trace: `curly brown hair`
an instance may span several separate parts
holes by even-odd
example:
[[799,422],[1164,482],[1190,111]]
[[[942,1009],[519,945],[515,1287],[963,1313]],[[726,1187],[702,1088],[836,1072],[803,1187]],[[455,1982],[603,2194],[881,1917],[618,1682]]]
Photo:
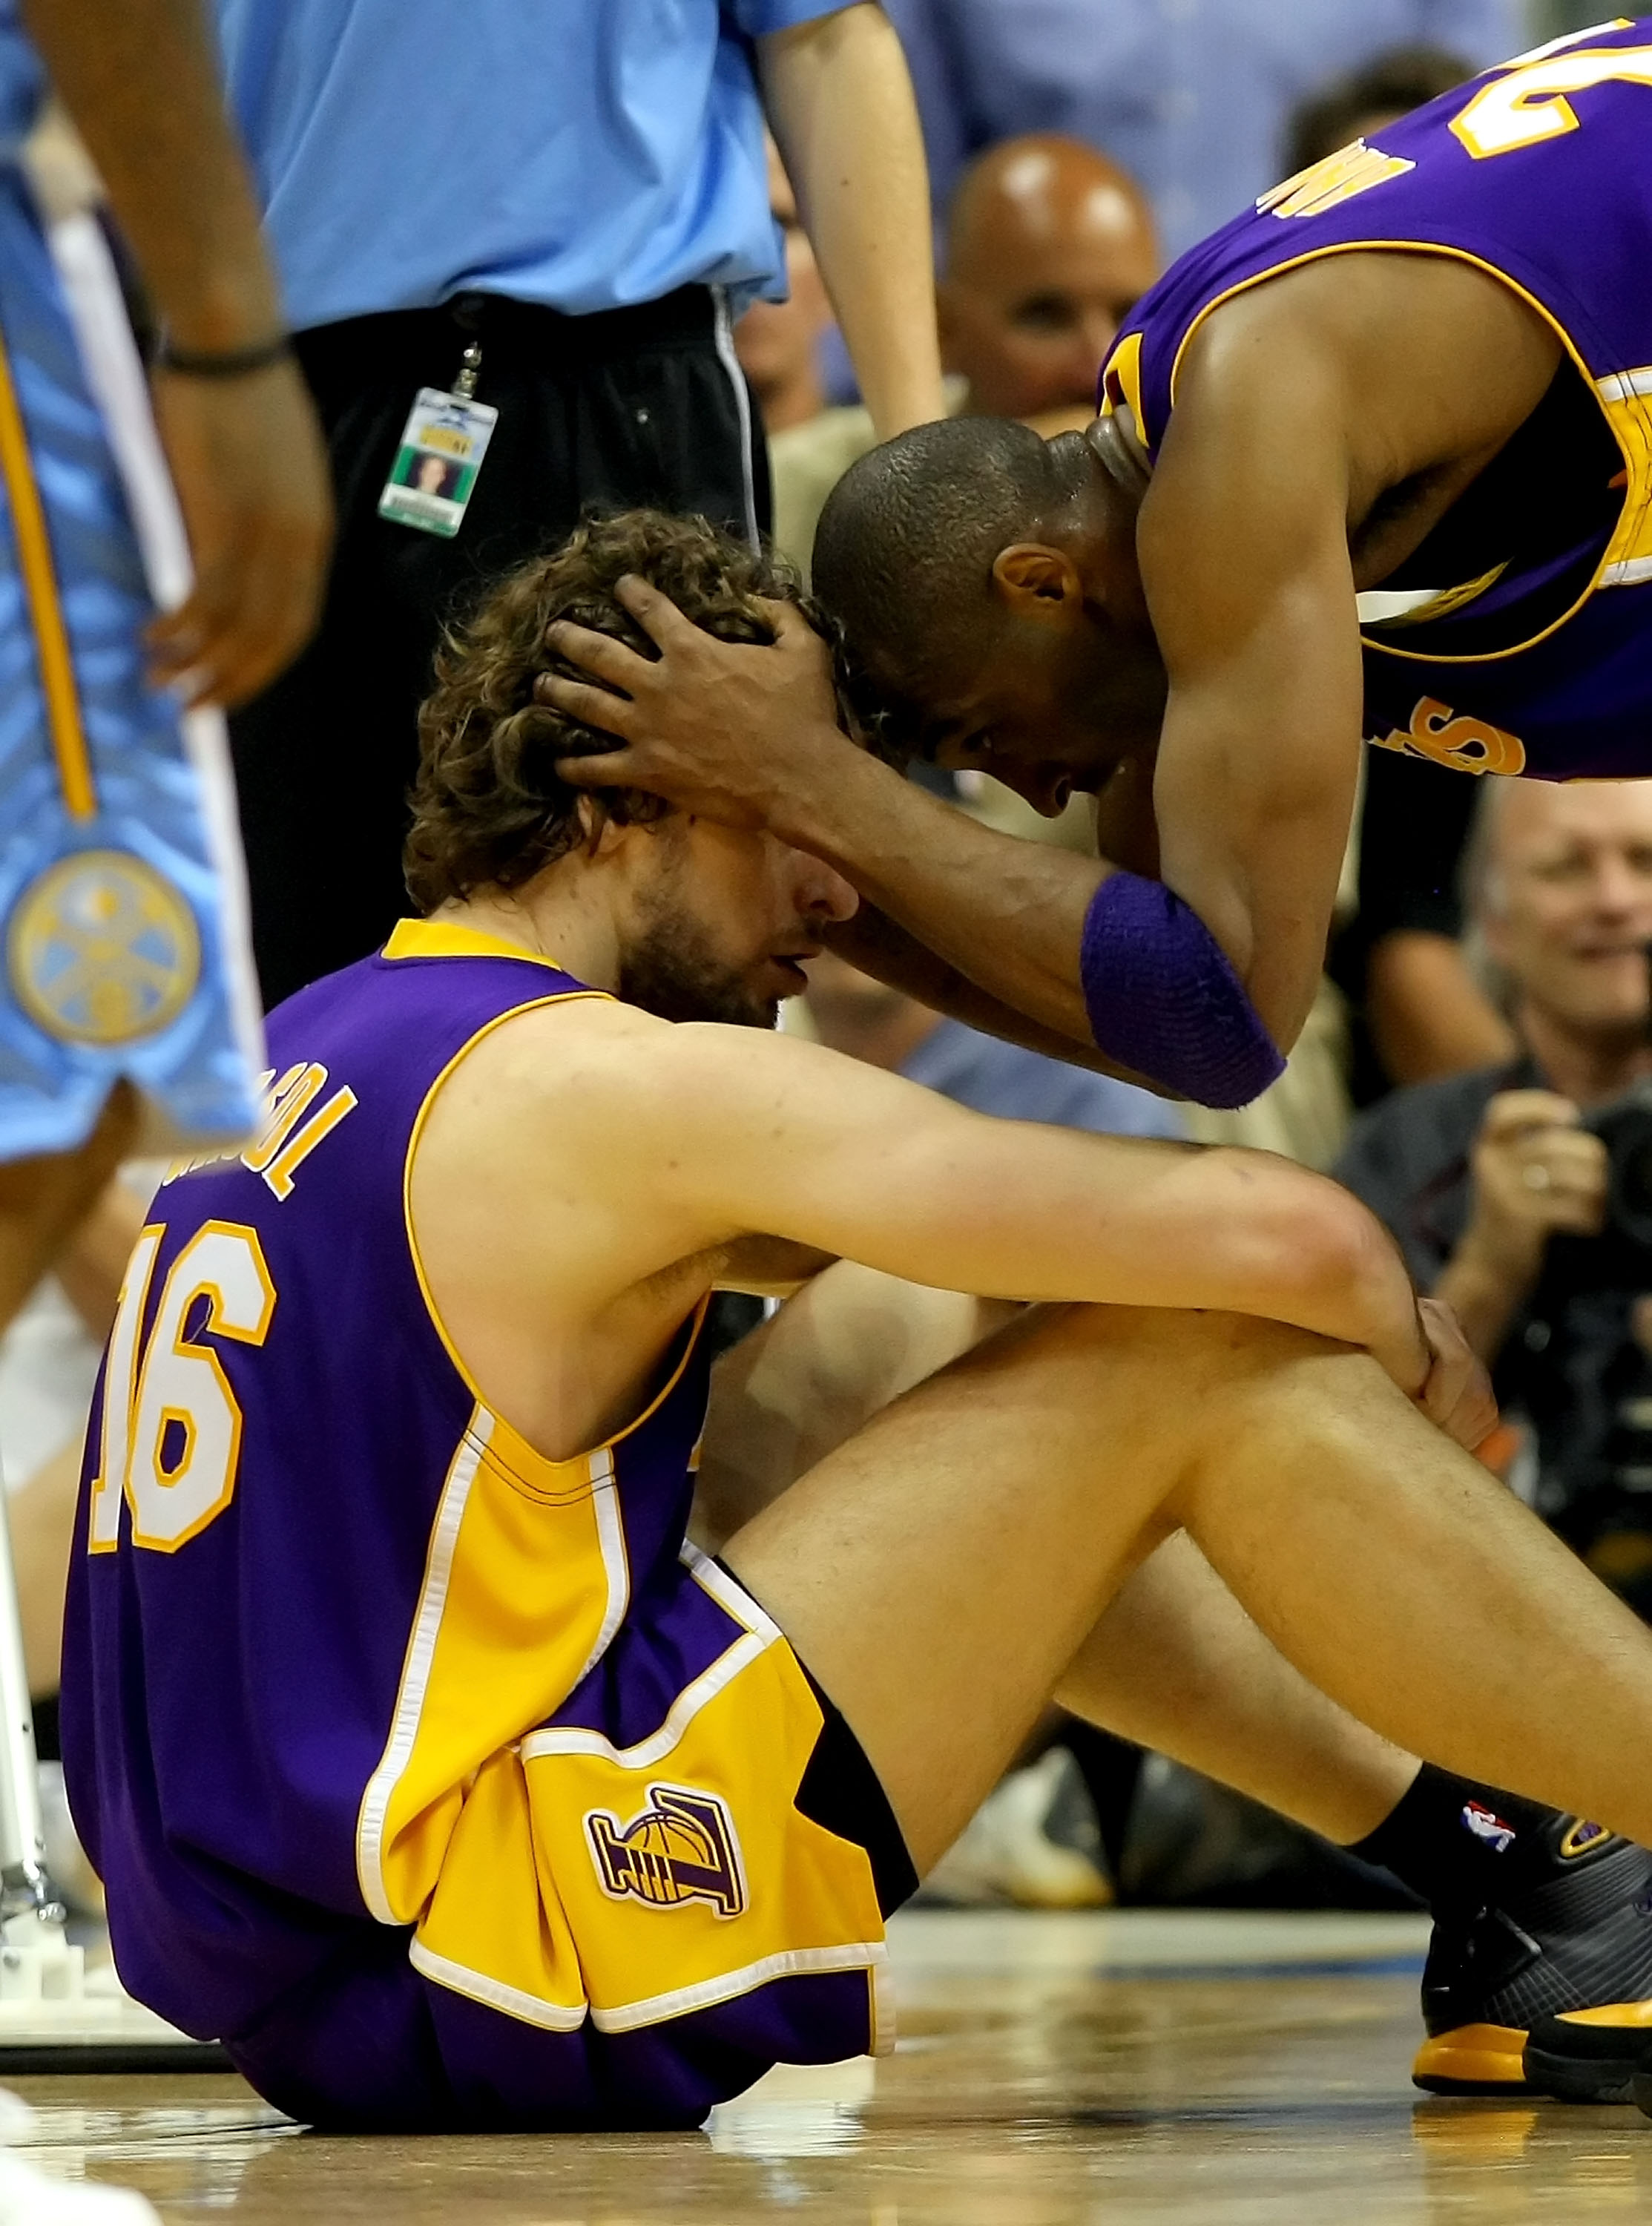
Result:
[[556,551],[523,564],[492,588],[467,621],[447,631],[435,663],[436,685],[419,710],[420,766],[410,798],[414,820],[403,852],[407,889],[422,911],[485,886],[518,887],[583,840],[577,801],[588,794],[601,815],[624,824],[657,818],[668,808],[655,798],[628,789],[578,790],[559,778],[558,760],[614,747],[613,737],[533,698],[533,682],[542,671],[588,678],[545,647],[547,626],[565,619],[618,639],[651,658],[658,653],[614,595],[619,579],[632,573],[648,580],[705,631],[723,640],[765,645],[775,637],[758,597],[795,603],[823,636],[829,626],[786,563],[771,550],[759,554],[705,520],[639,509],[584,521]]

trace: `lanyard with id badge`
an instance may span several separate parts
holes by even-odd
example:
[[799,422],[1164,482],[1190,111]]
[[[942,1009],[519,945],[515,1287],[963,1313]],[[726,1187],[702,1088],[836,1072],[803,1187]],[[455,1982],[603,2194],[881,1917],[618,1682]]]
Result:
[[380,517],[443,537],[455,537],[462,521],[498,417],[497,410],[473,398],[481,363],[481,347],[473,340],[466,346],[451,393],[424,387],[418,391],[378,506]]

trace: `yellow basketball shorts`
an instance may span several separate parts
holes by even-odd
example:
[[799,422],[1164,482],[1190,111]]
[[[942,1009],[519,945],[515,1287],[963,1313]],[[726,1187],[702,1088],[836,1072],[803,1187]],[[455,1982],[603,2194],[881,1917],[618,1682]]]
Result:
[[859,1745],[773,1622],[725,1569],[692,1550],[638,1599],[607,1652],[554,1718],[483,1765],[468,1790],[427,1911],[416,1928],[359,1927],[321,1974],[227,2047],[241,2070],[271,2101],[308,2122],[365,2127],[663,2128],[692,2126],[777,2062],[828,2062],[893,2047],[883,1920],[918,1882],[888,1802]]

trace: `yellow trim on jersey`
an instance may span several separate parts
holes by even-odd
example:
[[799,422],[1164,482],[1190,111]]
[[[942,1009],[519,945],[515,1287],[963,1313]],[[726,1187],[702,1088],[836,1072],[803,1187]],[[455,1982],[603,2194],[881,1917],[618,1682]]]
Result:
[[1571,606],[1537,633],[1508,648],[1474,655],[1446,654],[1401,646],[1360,634],[1364,647],[1416,664],[1455,665],[1491,663],[1527,652],[1566,625],[1597,590],[1608,569],[1652,554],[1652,414],[1647,397],[1632,389],[1633,373],[1595,377],[1555,315],[1510,275],[1481,257],[1446,244],[1389,238],[1341,242],[1311,249],[1251,276],[1210,299],[1191,322],[1174,353],[1169,384],[1172,410],[1183,358],[1196,333],[1210,313],[1253,288],[1310,263],[1350,252],[1418,253],[1455,260],[1485,271],[1525,302],[1550,327],[1596,398],[1625,461],[1628,485],[1617,525],[1594,574]]
[[389,1737],[359,1808],[356,1841],[358,1879],[367,1908],[381,1923],[416,1922],[430,1898],[475,1772],[562,1703],[610,1643],[630,1601],[630,1580],[613,1457],[606,1450],[555,1465],[543,1460],[480,1403],[454,1452],[433,1526]]
[[58,588],[50,540],[3,338],[0,335],[0,472],[9,499],[19,566],[30,618],[49,735],[65,808],[73,819],[88,820],[96,815],[97,793],[81,717],[73,667]]
[[[408,918],[397,922],[383,948],[382,955],[388,959],[475,957],[512,958],[563,970],[557,960],[487,932],[453,920]],[[607,994],[592,989],[586,994],[595,995]]]
[[[410,1959],[432,1981],[538,2027],[568,2030],[588,2014],[599,2031],[626,2032],[735,1998],[779,1977],[807,1972],[863,1971],[868,1975],[868,2047],[881,2053],[893,2045],[874,1981],[887,1953],[870,1862],[864,1850],[800,1815],[793,1802],[823,1724],[820,1707],[785,1636],[731,1578],[690,1549],[684,1555],[693,1575],[743,1627],[728,1649],[676,1702],[654,1737],[620,1751],[598,1733],[570,1727],[537,1731],[483,1765],[468,1793]],[[607,1885],[590,1844],[592,1819],[627,1822],[647,1812],[660,1783],[721,1804],[743,1887],[734,1912],[692,1897],[653,1903]]]
[[[414,1232],[410,1184],[422,1130],[442,1087],[466,1057],[499,1027],[528,1011],[603,993],[579,990],[526,1001],[489,1021],[461,1046],[428,1089],[411,1129],[403,1169],[403,1224],[409,1254],[429,1317],[455,1371],[475,1402],[468,1426],[453,1456],[432,1530],[390,1733],[358,1813],[357,1871],[364,1901],[379,1922],[414,1923],[434,1891],[473,1778],[490,1758],[553,1712],[607,1649],[630,1602],[630,1579],[614,1451],[655,1413],[680,1383],[702,1327],[708,1298],[696,1309],[678,1359],[652,1398],[621,1431],[561,1461],[545,1458],[492,1408],[462,1359],[435,1302]],[[403,922],[401,956],[444,944],[434,956],[496,955],[495,939],[442,924]]]
[[[403,1188],[404,1231],[414,1272],[431,1322],[456,1373],[479,1404],[486,1408],[487,1401],[454,1344],[433,1295],[414,1231],[410,1196],[413,1166],[423,1130],[441,1090],[466,1058],[500,1026],[529,1012],[561,1002],[608,996],[607,992],[581,989],[527,1001],[496,1016],[459,1047],[429,1087],[413,1124],[404,1160]],[[624,1428],[590,1449],[569,1458],[580,1462],[616,1447],[642,1426],[668,1397],[688,1364],[709,1301],[708,1294],[694,1311],[694,1329],[671,1375],[645,1408]],[[552,1472],[568,1464],[550,1462],[512,1430],[509,1432],[520,1460],[530,1466]]]
[[1126,336],[1118,345],[1103,368],[1103,414],[1110,412],[1115,405],[1109,388],[1116,382],[1122,404],[1129,410],[1138,439],[1146,440],[1142,411],[1141,361],[1144,335],[1139,330]]

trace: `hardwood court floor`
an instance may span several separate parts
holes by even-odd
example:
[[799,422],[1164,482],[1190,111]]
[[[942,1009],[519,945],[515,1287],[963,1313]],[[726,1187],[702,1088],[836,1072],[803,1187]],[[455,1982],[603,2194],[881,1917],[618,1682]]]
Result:
[[291,2129],[232,2077],[33,2079],[15,2083],[39,2115],[31,2153],[53,2170],[137,2186],[177,2226],[699,2226],[784,2220],[797,2226],[1274,2226],[1299,2220],[1344,2226],[1470,2226],[1652,2218],[1652,2126],[1633,2111],[1428,2100],[1408,2086],[1422,1932],[1413,1918],[1185,1916],[990,1917],[915,1912],[897,1922],[896,1966],[903,2038],[893,2060],[775,2075],[698,2136],[325,2140]]

